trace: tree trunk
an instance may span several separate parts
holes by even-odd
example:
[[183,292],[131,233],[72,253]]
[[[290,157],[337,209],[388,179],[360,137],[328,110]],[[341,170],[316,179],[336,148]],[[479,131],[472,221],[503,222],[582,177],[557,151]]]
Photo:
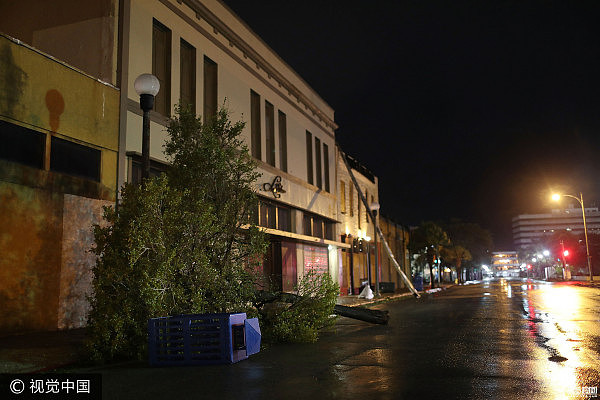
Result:
[[389,316],[387,311],[376,310],[364,308],[356,307],[347,307],[349,306],[336,305],[334,308],[334,313],[338,315],[360,320],[376,324],[388,324]]

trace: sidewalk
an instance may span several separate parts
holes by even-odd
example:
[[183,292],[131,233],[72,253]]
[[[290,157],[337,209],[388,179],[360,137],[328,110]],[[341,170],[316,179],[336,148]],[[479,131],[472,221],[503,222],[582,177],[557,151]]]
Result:
[[[71,365],[80,362],[85,351],[85,329],[27,333],[0,336],[0,373],[27,373],[46,372]],[[337,304],[349,306],[365,306],[398,299],[412,297],[412,293],[408,291],[399,293],[385,293],[370,300],[358,297],[358,295],[338,296]],[[444,290],[453,285],[443,285],[442,289],[434,289],[434,291]],[[427,289],[420,294],[432,292],[431,288]]]
[[80,360],[84,351],[85,329],[75,329],[71,330],[28,333],[0,337],[0,373],[25,373],[44,372],[75,363]]
[[[378,297],[368,300],[364,298],[361,298],[357,295],[343,295],[338,297],[336,304],[353,307],[358,306],[362,306],[384,302],[407,297],[412,297],[413,293],[407,290],[406,291],[395,293],[383,293]],[[428,287],[423,287],[424,290],[419,292],[422,295],[428,293],[433,293],[447,289],[455,285],[449,283],[447,284],[442,284],[440,288],[431,289]]]

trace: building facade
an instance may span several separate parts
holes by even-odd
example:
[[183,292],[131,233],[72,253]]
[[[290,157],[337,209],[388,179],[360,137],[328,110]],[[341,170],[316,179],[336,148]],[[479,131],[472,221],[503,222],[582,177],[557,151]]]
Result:
[[[582,211],[580,207],[570,207],[565,209],[557,209],[545,214],[524,214],[516,216],[512,220],[512,227],[514,243],[517,249],[522,250],[532,249],[546,237],[550,236],[557,232],[562,232],[566,231],[576,235],[583,235],[584,231]],[[600,211],[596,208],[585,208],[585,214],[588,233],[600,233]]]
[[[142,73],[151,73],[159,78],[161,87],[150,115],[150,143],[151,173],[159,173],[169,165],[163,150],[168,120],[177,104],[189,106],[204,118],[210,118],[222,105],[227,108],[233,121],[243,120],[246,124],[242,135],[262,175],[255,186],[260,199],[257,223],[268,233],[270,244],[263,268],[285,290],[292,290],[299,278],[307,271],[331,274],[335,281],[340,281],[341,249],[349,246],[340,242],[336,152],[334,110],[293,70],[223,3],[217,0],[97,0],[46,2],[24,0],[20,2],[4,2],[0,7],[0,30],[42,50],[93,77],[106,82],[90,96],[74,88],[80,99],[89,98],[105,107],[101,119],[91,119],[81,126],[82,143],[98,147],[102,152],[100,183],[111,189],[97,198],[114,202],[117,191],[125,182],[138,182],[141,173],[142,113],[133,81]],[[69,113],[89,105],[82,100],[79,108],[67,104]],[[95,142],[108,135],[111,143]],[[108,120],[117,125],[104,130]]]
[[79,327],[85,325],[88,307],[86,296],[90,293],[91,271],[96,259],[90,252],[94,242],[92,224],[102,221],[102,206],[115,204],[116,195],[119,93],[117,89],[9,36],[0,35],[0,181],[0,292],[0,327],[6,332]]
[[[343,160],[338,152],[337,163],[338,177],[337,181],[341,227],[340,232],[341,241],[347,245],[343,248],[340,286],[342,293],[358,294],[360,287],[368,280],[373,286],[375,282],[375,250],[372,244],[375,236],[374,224],[370,219],[358,192],[353,183]],[[346,155],[348,162],[365,198],[369,204],[379,203],[378,188],[378,180],[376,176],[354,158]],[[380,218],[378,214],[377,219],[378,224]]]
[[515,251],[505,251],[501,252],[492,252],[492,270],[495,276],[504,277],[520,277],[521,265],[519,261],[518,253]]
[[[411,279],[410,257],[408,249],[408,245],[410,237],[410,232],[409,228],[405,227],[382,215],[379,219],[380,228],[396,260],[407,277]],[[380,282],[388,282],[393,283],[394,290],[406,289],[406,284],[391,261],[381,243],[378,242],[378,246],[380,267]]]

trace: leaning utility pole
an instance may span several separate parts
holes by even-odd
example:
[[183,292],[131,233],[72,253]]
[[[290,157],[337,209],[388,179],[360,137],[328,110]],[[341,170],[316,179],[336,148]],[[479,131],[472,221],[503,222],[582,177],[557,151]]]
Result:
[[337,148],[350,176],[354,186],[355,187],[368,214],[376,229],[376,235],[378,235],[385,248],[387,254],[391,261],[411,292],[412,292],[415,297],[419,298],[420,296],[418,292],[414,287],[412,283],[408,278],[396,260],[379,226],[376,222],[376,220],[364,195],[356,179],[348,162],[345,154],[341,149],[338,143]]

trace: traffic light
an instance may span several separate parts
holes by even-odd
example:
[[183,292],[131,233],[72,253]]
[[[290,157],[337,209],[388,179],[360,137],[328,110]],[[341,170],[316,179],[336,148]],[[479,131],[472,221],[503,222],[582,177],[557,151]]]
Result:
[[532,267],[531,263],[530,265],[529,263],[527,266],[527,269],[531,269]]
[[569,250],[564,250],[563,253],[564,257],[568,257],[569,255]]

